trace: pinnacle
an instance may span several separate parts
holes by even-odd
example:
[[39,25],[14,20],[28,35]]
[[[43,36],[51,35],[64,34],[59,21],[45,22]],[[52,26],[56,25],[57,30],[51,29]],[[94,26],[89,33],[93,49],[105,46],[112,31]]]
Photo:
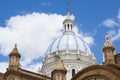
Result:
[[65,70],[66,72],[66,69],[62,61],[63,60],[57,59],[56,63],[55,70]]
[[105,37],[106,39],[105,47],[106,46],[112,46],[112,43],[110,42],[110,38],[107,32]]
[[18,55],[20,58],[20,55],[17,48],[17,44],[15,44],[15,46],[9,56],[16,55]]

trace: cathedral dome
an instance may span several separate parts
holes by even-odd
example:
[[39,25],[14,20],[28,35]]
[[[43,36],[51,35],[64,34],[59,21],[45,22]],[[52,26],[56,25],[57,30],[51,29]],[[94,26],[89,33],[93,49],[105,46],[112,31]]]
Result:
[[48,49],[47,53],[52,53],[56,51],[69,50],[75,50],[78,51],[76,50],[82,51],[82,52],[91,54],[92,53],[87,43],[80,37],[74,34],[64,34],[60,36],[53,41],[50,45]]
[[78,51],[82,51],[80,52],[91,54],[92,53],[89,47],[85,41],[80,37],[75,34],[73,30],[74,26],[74,22],[70,17],[70,13],[68,10],[67,15],[67,17],[63,22],[64,27],[64,31],[62,35],[55,39],[50,45],[48,49],[46,54],[51,53],[58,51],[69,50],[69,51],[71,50]]
[[73,32],[74,24],[74,20],[72,20],[70,16],[70,12],[68,10],[67,15],[67,17],[63,22],[64,29],[63,34],[58,37],[57,38],[53,40],[48,49],[45,56],[41,70],[42,74],[49,76],[51,76],[51,73],[55,67],[55,63],[57,59],[61,59],[63,62],[68,72],[67,73],[66,80],[70,80],[72,76],[80,70],[88,66],[92,65],[96,63],[95,60],[94,53],[93,55],[88,45],[80,36],[76,35],[74,31]]

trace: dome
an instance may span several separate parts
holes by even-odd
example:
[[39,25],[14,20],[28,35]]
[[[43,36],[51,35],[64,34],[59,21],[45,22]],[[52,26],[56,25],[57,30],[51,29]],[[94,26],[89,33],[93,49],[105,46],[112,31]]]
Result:
[[89,47],[85,41],[80,37],[75,34],[73,30],[74,26],[74,22],[70,17],[70,12],[67,12],[67,17],[63,22],[64,27],[64,31],[62,35],[55,39],[50,45],[48,49],[46,54],[56,52],[57,51],[68,50],[81,51],[81,52],[91,54],[92,53]]
[[79,50],[82,51],[86,53],[87,52],[88,53],[92,53],[87,43],[80,37],[74,34],[64,34],[60,36],[53,41],[50,45],[47,51],[47,53],[52,53],[56,51],[69,50],[77,50],[75,51]]
[[41,73],[44,75],[51,76],[51,73],[55,67],[56,60],[61,59],[63,62],[65,66],[65,67],[67,70],[68,71],[66,75],[66,80],[70,80],[72,76],[73,70],[74,69],[76,73],[80,70],[91,65],[93,65],[97,62],[95,60],[94,53],[93,55],[88,45],[80,36],[76,35],[73,29],[74,29],[74,19],[73,21],[70,17],[70,13],[68,10],[67,14],[67,18],[63,21],[64,30],[62,34],[63,35],[61,35],[52,41],[52,42],[49,46],[46,53],[43,63],[41,70]]

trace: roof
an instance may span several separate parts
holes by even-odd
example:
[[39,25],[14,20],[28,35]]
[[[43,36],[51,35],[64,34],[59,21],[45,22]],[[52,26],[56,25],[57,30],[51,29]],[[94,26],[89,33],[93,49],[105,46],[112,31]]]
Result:
[[69,50],[74,50],[78,51],[78,50],[85,53],[92,54],[91,50],[87,43],[79,36],[72,34],[74,35],[70,34],[64,34],[66,35],[62,35],[55,39],[50,45],[46,53],[47,54],[52,53],[56,51]]
[[5,76],[7,76],[11,74],[13,74],[17,75],[21,77],[25,77],[37,80],[39,79],[42,80],[51,80],[51,78],[45,75],[43,75],[29,71],[28,70],[20,69],[16,70],[12,69],[8,69],[6,73],[5,72]]
[[21,57],[17,48],[17,44],[15,44],[15,46],[9,56],[16,55],[20,57]]
[[1,76],[5,73],[0,73],[0,77]]
[[63,60],[57,59],[55,69],[53,70],[62,70],[66,71],[66,69],[62,61]]

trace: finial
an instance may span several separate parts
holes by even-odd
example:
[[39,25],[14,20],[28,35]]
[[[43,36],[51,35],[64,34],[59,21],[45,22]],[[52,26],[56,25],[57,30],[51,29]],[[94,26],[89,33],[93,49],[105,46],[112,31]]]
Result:
[[70,1],[68,0],[67,12],[67,17],[69,20],[70,16]]
[[69,13],[70,11],[70,1],[68,0],[68,4],[67,9]]
[[15,48],[17,48],[17,43],[15,43]]
[[110,38],[107,32],[106,34],[106,40],[109,40]]

